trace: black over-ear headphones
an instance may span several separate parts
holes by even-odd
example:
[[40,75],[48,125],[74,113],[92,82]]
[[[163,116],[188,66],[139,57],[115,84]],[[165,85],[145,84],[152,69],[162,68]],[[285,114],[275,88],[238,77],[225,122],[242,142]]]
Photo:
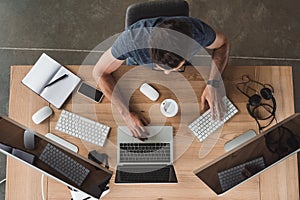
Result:
[[[260,130],[266,127],[271,124],[275,117],[276,107],[276,101],[273,95],[274,91],[273,87],[269,84],[264,84],[252,79],[247,75],[242,75],[242,81],[244,82],[237,83],[236,88],[249,99],[247,105],[247,110],[250,115],[250,116],[254,118],[258,124]],[[258,85],[262,87],[262,89],[258,93],[256,89],[255,89],[249,86],[250,82]],[[272,118],[272,120],[265,126],[260,126],[260,124],[257,120],[265,120],[269,119]],[[265,116],[261,116],[257,110],[261,109],[265,110],[269,114]],[[262,102],[263,99],[268,101],[268,100],[272,101],[272,105],[265,103]],[[250,90],[255,93],[256,94],[254,94],[250,96],[246,91]],[[240,87],[243,86],[244,90]]]

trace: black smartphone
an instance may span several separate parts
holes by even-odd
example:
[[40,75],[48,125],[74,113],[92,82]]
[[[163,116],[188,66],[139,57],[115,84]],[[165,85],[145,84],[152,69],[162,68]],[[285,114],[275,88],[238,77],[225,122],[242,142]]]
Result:
[[77,91],[80,94],[98,103],[101,102],[101,101],[103,97],[104,96],[102,92],[96,88],[84,82],[82,82]]

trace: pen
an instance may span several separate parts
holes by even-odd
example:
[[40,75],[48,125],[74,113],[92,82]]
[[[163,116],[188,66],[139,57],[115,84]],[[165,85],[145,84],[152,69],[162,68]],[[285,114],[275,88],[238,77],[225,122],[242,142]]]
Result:
[[43,87],[45,88],[52,85],[57,82],[69,76],[67,75],[69,74],[65,74],[55,80],[51,82],[45,86]]

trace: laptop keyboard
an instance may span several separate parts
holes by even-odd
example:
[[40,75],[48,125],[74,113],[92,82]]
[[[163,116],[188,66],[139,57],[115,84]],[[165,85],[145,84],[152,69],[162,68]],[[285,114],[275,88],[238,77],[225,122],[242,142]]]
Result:
[[170,143],[120,143],[120,162],[125,163],[130,163],[151,162],[171,162],[170,154],[171,150],[170,147]]
[[125,183],[149,183],[168,182],[169,180],[170,167],[165,167],[165,168],[155,169],[147,168],[143,168],[141,173],[140,171],[139,173],[139,169],[135,169],[135,172],[128,172],[126,169],[118,170],[120,181]]
[[234,167],[228,169],[218,173],[219,180],[221,185],[222,191],[225,191],[231,188],[250,177],[259,171],[260,171],[265,168],[265,165],[263,157],[259,157],[259,158],[249,161]]
[[70,180],[75,183],[79,186],[81,186],[83,182],[86,178],[90,171],[79,163],[54,146],[49,143],[48,143],[39,157],[39,159],[45,163],[46,164],[53,168],[61,174],[68,178]]

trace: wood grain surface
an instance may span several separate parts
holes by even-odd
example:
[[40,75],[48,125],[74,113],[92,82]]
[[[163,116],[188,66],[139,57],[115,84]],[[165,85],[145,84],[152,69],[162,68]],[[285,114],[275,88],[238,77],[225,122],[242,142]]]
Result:
[[[114,185],[114,175],[111,181],[111,192],[102,199],[179,199],[221,199],[236,200],[240,199],[247,200],[286,199],[290,200],[299,199],[297,160],[297,156],[295,155],[275,166],[258,176],[244,183],[224,195],[219,197],[199,179],[192,173],[202,166],[216,159],[225,154],[224,144],[241,134],[249,129],[257,130],[257,126],[253,118],[247,113],[246,106],[248,99],[239,93],[235,85],[240,82],[243,74],[247,74],[253,79],[270,84],[274,87],[274,93],[277,103],[277,110],[276,115],[279,122],[294,113],[294,104],[292,76],[292,68],[288,66],[253,66],[227,67],[223,75],[223,80],[228,98],[235,104],[239,111],[236,115],[225,124],[221,130],[213,134],[201,144],[189,131],[186,126],[199,116],[202,112],[199,105],[201,95],[205,85],[203,78],[208,71],[207,67],[187,67],[184,73],[172,73],[167,76],[162,73],[140,67],[121,66],[113,75],[118,81],[118,86],[131,110],[141,113],[153,125],[170,125],[174,127],[174,164],[179,184],[123,185]],[[21,81],[32,66],[11,66],[11,72],[9,117],[42,134],[51,132],[79,146],[79,154],[87,157],[88,151],[95,149],[101,151],[109,153],[111,169],[114,170],[116,166],[116,143],[117,127],[124,124],[123,120],[112,104],[105,97],[100,104],[93,103],[75,92],[62,108],[107,125],[112,128],[105,146],[101,148],[54,130],[61,111],[51,106],[55,112],[50,119],[39,125],[33,124],[31,117],[37,110],[48,103],[23,85]],[[40,173],[8,157],[7,168],[7,182],[6,199],[10,200],[21,199],[41,199]],[[46,195],[48,200],[72,199],[67,187],[49,178],[45,178]],[[179,114],[174,117],[165,119],[159,110],[160,103],[167,98],[175,99],[179,105]],[[144,82],[149,83],[160,92],[159,98],[155,103],[148,99],[138,91],[139,87]],[[94,85],[91,74],[93,66],[66,66],[72,71],[77,74],[85,81]]]

